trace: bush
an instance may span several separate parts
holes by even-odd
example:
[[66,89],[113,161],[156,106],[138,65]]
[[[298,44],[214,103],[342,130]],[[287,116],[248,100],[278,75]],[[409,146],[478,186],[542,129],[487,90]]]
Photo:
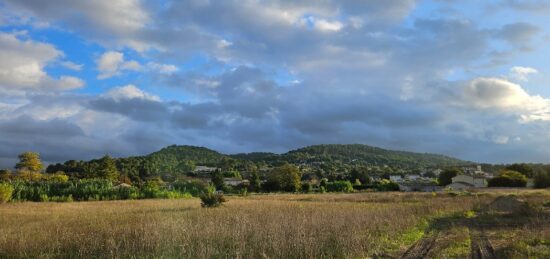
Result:
[[507,170],[503,170],[505,171],[501,171],[499,175],[489,180],[488,185],[490,187],[525,187],[527,183],[527,179],[528,180],[526,176],[518,172]]
[[383,179],[375,184],[375,188],[379,191],[399,191],[399,185],[396,183],[386,179]]
[[6,203],[11,200],[14,189],[10,184],[4,183],[0,183],[0,204],[2,203]]
[[216,207],[220,206],[223,202],[226,202],[225,197],[224,199],[223,193],[217,192],[216,191],[214,186],[209,186],[206,191],[200,196],[201,202],[201,206],[206,208],[211,207]]
[[328,182],[326,185],[326,187],[327,191],[332,192],[353,192],[354,190],[352,185],[351,182],[347,181],[335,181],[333,182]]

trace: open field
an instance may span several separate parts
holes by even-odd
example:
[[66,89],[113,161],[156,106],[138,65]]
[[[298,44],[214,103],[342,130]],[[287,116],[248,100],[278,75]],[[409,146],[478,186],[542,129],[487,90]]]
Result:
[[[414,193],[303,194],[260,195],[244,197],[230,197],[223,207],[208,209],[201,208],[199,199],[55,203],[13,203],[0,205],[0,257],[174,257],[197,258],[227,257],[258,258],[318,258],[399,257],[403,254],[417,252],[436,258],[468,258],[477,245],[488,245],[498,257],[527,258],[542,258],[550,256],[550,229],[546,209],[550,200],[550,191],[523,191],[516,194],[534,205],[538,210],[532,214],[501,218],[479,215],[472,210],[493,200],[496,196],[516,191],[508,190],[486,194],[452,195],[446,194]],[[471,225],[482,221],[482,229]]]

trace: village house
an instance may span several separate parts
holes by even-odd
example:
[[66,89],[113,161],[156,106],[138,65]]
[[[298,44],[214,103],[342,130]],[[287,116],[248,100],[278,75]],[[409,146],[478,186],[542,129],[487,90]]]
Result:
[[198,165],[200,166],[196,166],[194,172],[197,173],[210,173],[215,171],[219,168],[214,167],[202,166]]
[[469,175],[461,174],[463,175],[458,175],[452,178],[452,183],[448,185],[447,184],[447,188],[455,190],[461,190],[473,188],[482,188],[487,187],[487,181],[485,177],[480,175]]
[[390,175],[389,178],[390,181],[395,182],[402,182],[403,180],[402,176],[400,175]]

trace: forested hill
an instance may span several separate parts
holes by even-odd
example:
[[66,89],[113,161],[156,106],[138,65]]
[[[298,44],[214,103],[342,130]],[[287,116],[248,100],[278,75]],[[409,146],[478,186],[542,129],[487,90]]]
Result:
[[193,170],[194,166],[201,165],[214,166],[226,169],[246,170],[253,167],[275,166],[286,162],[294,164],[317,166],[322,165],[326,168],[342,167],[347,168],[358,166],[388,166],[394,168],[410,169],[430,167],[441,167],[470,164],[469,162],[441,155],[388,150],[371,146],[355,144],[349,145],[335,144],[333,145],[319,145],[306,147],[280,154],[262,152],[243,154],[226,155],[204,147],[171,145],[149,155],[114,159],[106,156],[102,158],[89,161],[79,161],[71,160],[61,164],[50,165],[46,171],[51,173],[61,171],[84,177],[92,177],[101,171],[102,165],[106,164],[106,160],[113,160],[119,172],[133,179],[144,179],[165,174],[185,174]]
[[371,146],[358,144],[333,144],[329,145],[318,145],[306,147],[291,151],[282,155],[285,161],[293,163],[300,161],[339,161],[342,163],[365,163],[373,165],[387,165],[397,167],[440,167],[470,164],[472,162],[465,161],[447,156],[436,154],[399,151],[389,150]]

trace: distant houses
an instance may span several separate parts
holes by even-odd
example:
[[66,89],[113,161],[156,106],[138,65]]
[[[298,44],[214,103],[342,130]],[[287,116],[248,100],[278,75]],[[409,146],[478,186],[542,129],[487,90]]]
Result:
[[471,175],[461,174],[463,175],[458,175],[452,178],[452,183],[447,186],[447,188],[455,190],[461,190],[473,188],[482,188],[487,187],[487,182],[486,177],[480,174],[481,175]]

